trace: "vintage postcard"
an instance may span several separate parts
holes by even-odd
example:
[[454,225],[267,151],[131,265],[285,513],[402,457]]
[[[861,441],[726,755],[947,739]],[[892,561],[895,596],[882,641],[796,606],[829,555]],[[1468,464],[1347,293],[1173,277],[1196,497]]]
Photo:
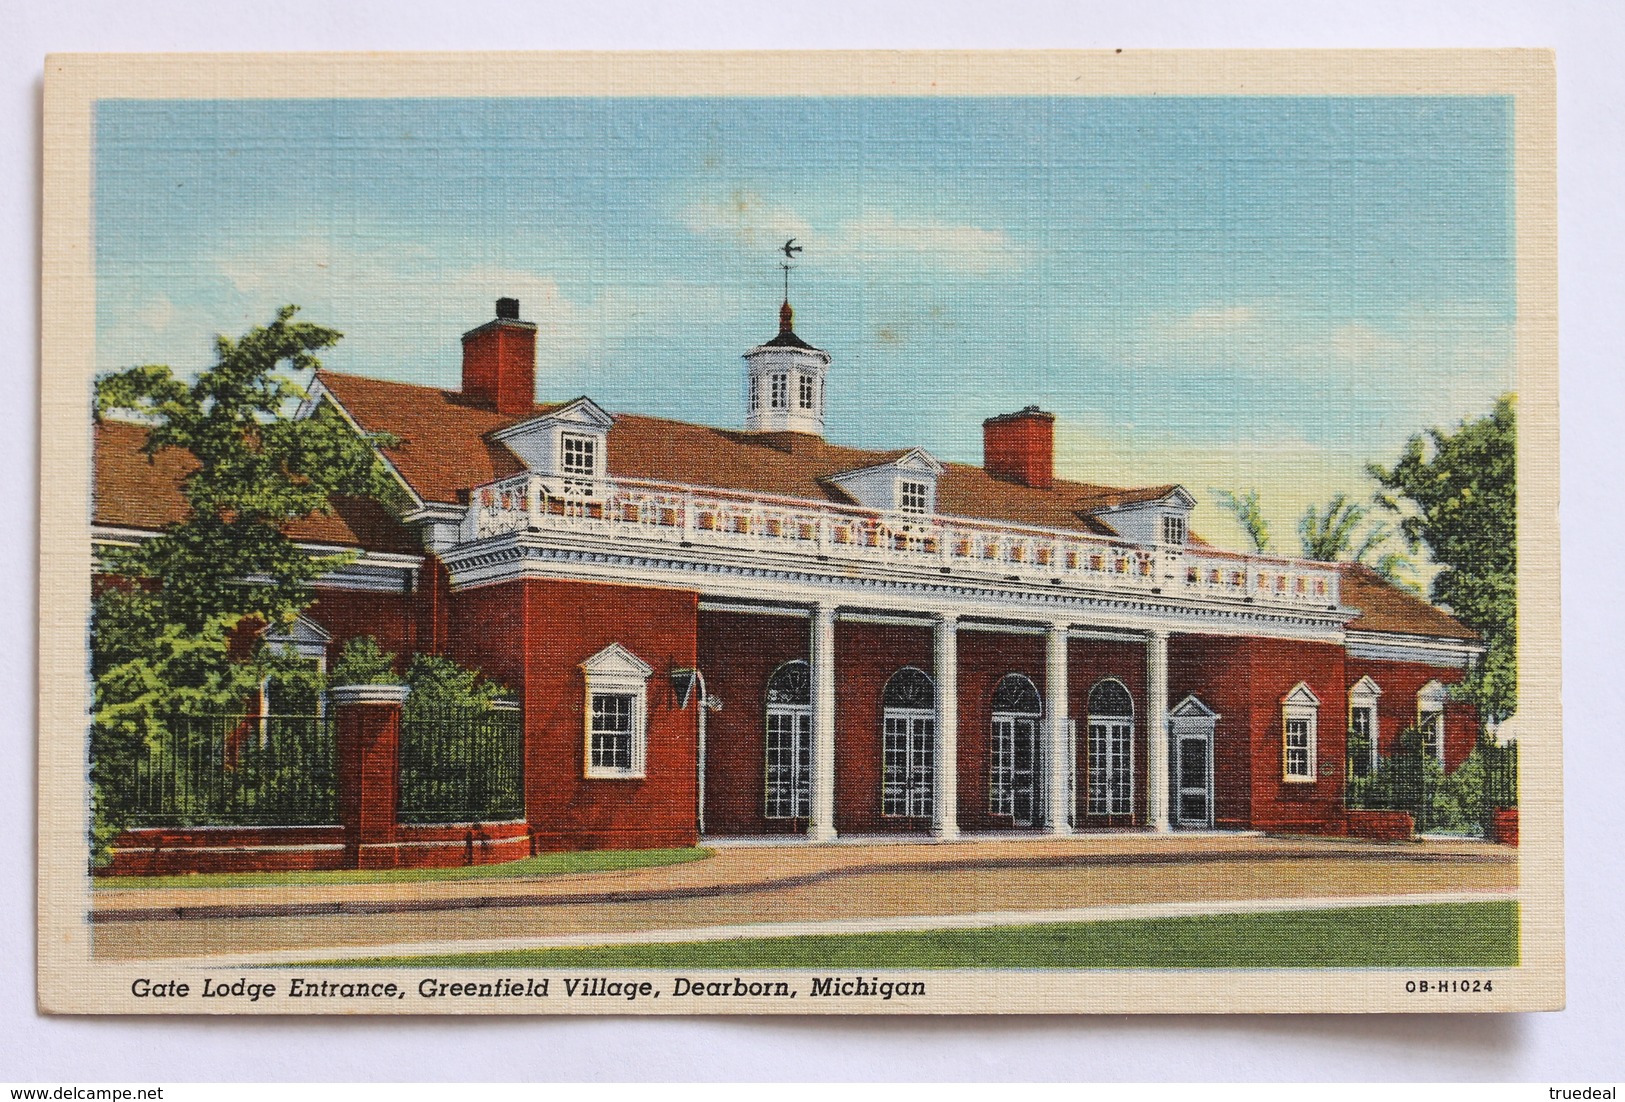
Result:
[[46,62],[40,713],[39,1004],[62,1013],[796,1013],[1502,1011],[1563,1006],[1553,60],[1545,52],[1100,53],[56,56]]

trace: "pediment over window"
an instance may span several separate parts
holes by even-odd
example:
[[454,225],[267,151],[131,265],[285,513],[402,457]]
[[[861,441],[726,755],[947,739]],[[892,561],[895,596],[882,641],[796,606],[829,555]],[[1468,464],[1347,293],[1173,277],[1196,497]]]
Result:
[[923,448],[915,448],[887,462],[828,476],[827,481],[848,494],[857,504],[871,509],[919,514],[932,514],[936,512],[936,483],[944,468],[943,464]]
[[1091,518],[1104,522],[1123,539],[1143,545],[1160,544],[1182,546],[1187,542],[1189,514],[1197,503],[1195,498],[1181,486],[1173,485],[1152,497],[1103,507],[1088,514]]
[[654,669],[618,643],[613,643],[581,663],[581,668],[593,679],[627,679],[646,680]]
[[1179,719],[1209,719],[1216,720],[1222,717],[1194,695],[1187,695],[1181,702],[1169,711],[1170,718]]
[[1319,699],[1304,682],[1300,682],[1282,698],[1283,705],[1296,706],[1318,707],[1320,703]]
[[1443,707],[1448,700],[1449,689],[1437,680],[1431,680],[1418,691],[1418,699],[1419,703],[1430,706]]
[[[503,444],[530,470],[543,475],[569,475],[580,478],[603,478],[606,472],[606,444],[608,431],[614,424],[614,418],[588,397],[582,396],[549,413],[524,420],[491,432],[490,438]],[[567,437],[577,442],[573,445],[565,444]],[[590,472],[583,467],[583,463],[592,468]],[[580,441],[589,442],[584,449]]]
[[1350,688],[1349,695],[1352,702],[1361,703],[1374,703],[1382,694],[1382,690],[1370,676],[1364,676]]
[[291,652],[301,658],[314,659],[325,658],[332,636],[318,624],[300,614],[290,626],[270,625],[261,631],[262,642],[275,653],[284,654]]

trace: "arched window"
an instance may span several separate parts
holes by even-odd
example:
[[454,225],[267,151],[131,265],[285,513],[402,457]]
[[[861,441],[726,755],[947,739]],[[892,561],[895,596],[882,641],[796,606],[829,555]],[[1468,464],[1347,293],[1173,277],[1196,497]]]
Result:
[[1133,789],[1134,707],[1131,695],[1125,686],[1115,678],[1099,681],[1091,690],[1088,702],[1089,735],[1088,739],[1089,815],[1132,815]]
[[1378,711],[1381,689],[1371,677],[1365,675],[1349,689],[1349,722],[1347,742],[1347,772],[1350,777],[1366,777],[1376,772],[1379,759],[1379,728]]
[[995,689],[992,702],[991,761],[989,808],[991,814],[1011,816],[1018,825],[1034,825],[1038,820],[1040,807],[1039,722],[1042,710],[1041,698],[1033,682],[1023,674],[1013,673],[1002,678]]
[[905,667],[892,676],[883,691],[883,761],[882,814],[890,816],[930,817],[934,809],[935,733],[935,686],[931,679],[919,669]]
[[810,815],[811,736],[810,670],[807,661],[795,660],[780,665],[768,678],[766,693],[765,738],[765,814],[769,819],[805,818]]
[[1449,690],[1437,680],[1431,680],[1418,691],[1417,724],[1422,736],[1422,751],[1424,756],[1442,764],[1444,763],[1445,739],[1445,708]]

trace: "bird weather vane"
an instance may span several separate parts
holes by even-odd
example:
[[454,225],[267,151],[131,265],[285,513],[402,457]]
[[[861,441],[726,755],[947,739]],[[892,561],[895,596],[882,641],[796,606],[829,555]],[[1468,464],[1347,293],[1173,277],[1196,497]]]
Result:
[[787,258],[779,263],[784,272],[784,296],[786,303],[788,300],[788,277],[792,267],[792,263],[803,250],[801,246],[795,244],[796,238],[791,237],[778,250]]

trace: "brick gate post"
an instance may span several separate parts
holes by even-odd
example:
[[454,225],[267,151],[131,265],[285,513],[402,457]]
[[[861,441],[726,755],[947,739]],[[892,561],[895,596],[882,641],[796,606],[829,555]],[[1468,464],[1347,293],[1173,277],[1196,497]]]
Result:
[[350,685],[331,688],[328,695],[335,709],[337,796],[339,816],[344,829],[347,866],[356,868],[393,867],[397,863],[395,847],[399,799],[399,755],[402,706],[410,690],[405,685]]

